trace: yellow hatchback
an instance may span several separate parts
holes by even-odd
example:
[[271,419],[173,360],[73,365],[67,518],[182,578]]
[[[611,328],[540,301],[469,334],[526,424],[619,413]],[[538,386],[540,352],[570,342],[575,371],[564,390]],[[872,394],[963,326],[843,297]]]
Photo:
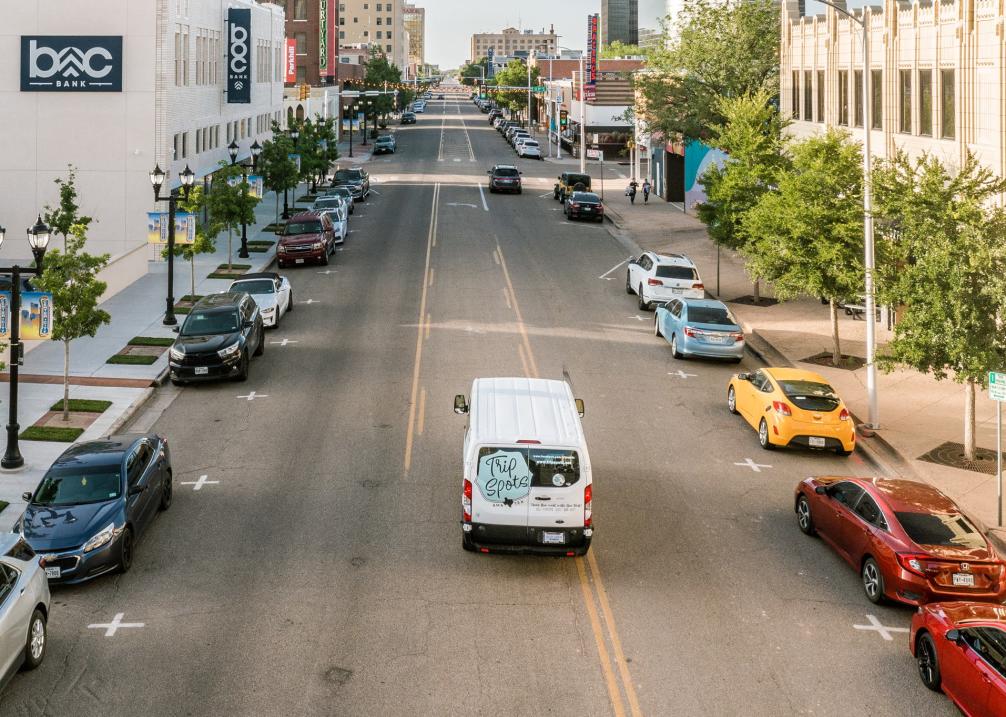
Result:
[[855,448],[855,427],[848,410],[832,388],[822,376],[810,371],[782,368],[763,368],[751,373],[740,373],[733,376],[729,383],[727,396],[728,410],[741,416],[758,431],[760,446],[768,451],[778,446],[798,445],[816,449],[834,450],[838,455],[849,456]]

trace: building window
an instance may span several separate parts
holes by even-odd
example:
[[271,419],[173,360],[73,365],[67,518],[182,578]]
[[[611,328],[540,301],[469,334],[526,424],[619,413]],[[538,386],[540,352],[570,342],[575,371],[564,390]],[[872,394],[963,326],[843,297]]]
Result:
[[817,70],[817,122],[824,122],[825,90],[825,74],[823,70]]
[[792,86],[791,111],[793,119],[800,119],[800,71],[792,71]]
[[932,136],[933,132],[933,112],[932,79],[932,70],[929,69],[919,70],[918,82],[919,120],[919,134],[925,136]]
[[188,158],[188,132],[183,132],[185,133],[181,133],[181,158],[183,159]]
[[863,95],[863,86],[864,78],[862,70],[854,70],[854,95],[852,99],[854,108],[854,122],[856,127],[863,127],[864,118]]
[[296,50],[296,54],[303,55],[307,54],[307,34],[300,32],[295,34]]
[[804,104],[803,119],[809,121],[813,121],[813,101],[812,84],[813,72],[809,71],[804,71],[803,94]]
[[376,19],[376,23],[378,26],[382,25],[382,19],[381,17],[377,17]]
[[393,52],[392,51],[392,45],[388,44],[387,46],[386,44],[386,51],[389,53]]
[[293,20],[307,20],[307,0],[294,0],[294,5]]
[[883,70],[870,70],[871,74],[871,127],[878,130],[883,128]]
[[381,38],[382,40],[382,31],[378,30],[377,32],[376,30],[376,39],[380,40]]
[[900,102],[899,131],[903,133],[912,133],[912,74],[911,70],[904,69],[899,71],[899,90]]
[[838,70],[838,124],[846,127],[849,123],[849,107],[848,84],[848,70]]
[[339,38],[340,40],[344,40],[345,38],[345,33],[344,31],[340,31],[339,34]]
[[306,66],[302,65],[298,65],[296,69],[296,83],[299,85],[307,83],[307,70]]
[[941,109],[941,137],[952,140],[955,136],[955,69],[941,69],[940,73]]

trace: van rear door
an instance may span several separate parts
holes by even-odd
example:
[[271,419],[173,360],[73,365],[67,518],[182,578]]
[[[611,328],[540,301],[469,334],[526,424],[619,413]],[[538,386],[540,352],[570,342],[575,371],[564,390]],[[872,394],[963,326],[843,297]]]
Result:
[[[481,446],[478,451],[474,474],[470,479],[473,483],[472,498],[472,522],[489,526],[489,535],[499,542],[509,541],[524,542],[527,529],[529,496],[531,488],[532,476],[527,460],[527,451],[525,447]],[[501,530],[493,530],[491,526],[499,526]]]
[[562,544],[559,531],[574,528],[582,528],[584,524],[584,490],[590,479],[582,469],[577,451],[570,449],[540,448],[533,446],[528,450],[528,462],[532,477],[528,523],[530,530],[539,539],[535,542]]

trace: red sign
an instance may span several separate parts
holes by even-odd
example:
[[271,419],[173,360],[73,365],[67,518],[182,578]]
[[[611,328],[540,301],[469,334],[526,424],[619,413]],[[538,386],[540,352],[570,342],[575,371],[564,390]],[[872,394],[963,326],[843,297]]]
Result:
[[296,39],[286,38],[285,71],[285,83],[291,84],[296,81]]
[[586,85],[584,88],[585,102],[594,102],[596,99],[596,87],[592,85]]
[[590,85],[595,85],[597,81],[599,44],[599,22],[600,18],[598,14],[593,14],[588,17],[588,62],[586,83]]

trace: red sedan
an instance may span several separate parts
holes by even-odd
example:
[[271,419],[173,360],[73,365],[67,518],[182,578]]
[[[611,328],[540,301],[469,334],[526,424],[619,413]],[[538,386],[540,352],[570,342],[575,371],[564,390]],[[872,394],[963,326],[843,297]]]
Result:
[[1000,717],[1006,714],[1006,607],[985,603],[949,602],[931,604],[920,608],[913,618],[910,640],[910,648],[917,661],[920,677],[928,689],[946,693],[968,717]]
[[984,534],[952,500],[928,484],[900,479],[833,477],[812,477],[801,482],[796,488],[795,508],[800,529],[807,535],[817,534],[854,568],[859,571],[867,598],[875,604],[886,598],[913,605],[949,600],[989,601],[1002,603],[1006,597],[1004,564]]

